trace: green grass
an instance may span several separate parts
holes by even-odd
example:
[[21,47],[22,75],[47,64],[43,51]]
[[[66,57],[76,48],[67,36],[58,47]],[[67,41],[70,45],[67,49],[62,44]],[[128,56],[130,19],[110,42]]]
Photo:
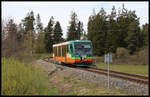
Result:
[[[122,64],[123,65],[110,64],[110,70],[112,70],[122,72],[134,74],[146,76],[148,76],[148,65],[128,65],[124,64],[126,65]],[[95,64],[99,67],[97,68],[106,69],[108,68],[108,65],[106,64]]]
[[41,69],[37,67],[33,67],[33,65],[31,64],[25,64],[22,62],[12,59],[14,58],[5,59],[7,58],[2,58],[2,92],[1,90],[2,95],[56,95],[57,93],[56,89],[50,89],[50,85],[48,81],[48,77],[46,73],[41,70]]

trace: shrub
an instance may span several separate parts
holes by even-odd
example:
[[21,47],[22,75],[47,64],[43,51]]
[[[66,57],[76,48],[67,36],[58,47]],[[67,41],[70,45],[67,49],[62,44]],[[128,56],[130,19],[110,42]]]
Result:
[[117,58],[126,58],[129,54],[128,50],[125,48],[117,48],[116,54]]
[[2,58],[2,95],[47,95],[51,90],[49,88],[48,78],[47,74],[40,69],[41,68],[34,67],[30,64],[26,65],[25,64],[13,59],[14,58],[5,59],[7,58]]
[[148,55],[149,51],[148,53],[148,48],[144,48],[144,49],[138,52],[138,61],[143,65],[147,65],[148,63]]

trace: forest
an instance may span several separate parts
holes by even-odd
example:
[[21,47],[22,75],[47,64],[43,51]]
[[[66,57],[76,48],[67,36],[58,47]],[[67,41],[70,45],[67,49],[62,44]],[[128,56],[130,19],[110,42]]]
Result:
[[27,13],[27,15],[23,18],[19,24],[16,24],[14,20],[10,18],[4,20],[3,18],[2,23],[2,57],[13,57],[18,59],[21,60],[22,56],[32,56],[35,54],[47,53],[51,53],[53,52],[52,47],[52,45],[58,43],[71,40],[91,40],[93,44],[93,50],[94,56],[102,56],[107,53],[110,52],[114,54],[121,51],[129,54],[132,55],[144,48],[148,48],[148,23],[144,23],[141,27],[139,22],[140,18],[136,16],[136,12],[131,10],[126,10],[128,9],[124,7],[124,3],[121,8],[117,10],[113,5],[110,15],[109,13],[108,15],[102,7],[97,14],[93,8],[93,13],[90,15],[88,20],[88,24],[84,24],[85,25],[87,25],[87,32],[83,29],[83,25],[82,20],[79,20],[77,15],[76,13],[72,11],[67,31],[67,35],[66,38],[61,37],[63,36],[61,25],[59,21],[54,21],[55,17],[51,16],[50,17],[49,21],[46,27],[43,27],[43,25],[41,21],[40,14],[35,15],[33,11]]

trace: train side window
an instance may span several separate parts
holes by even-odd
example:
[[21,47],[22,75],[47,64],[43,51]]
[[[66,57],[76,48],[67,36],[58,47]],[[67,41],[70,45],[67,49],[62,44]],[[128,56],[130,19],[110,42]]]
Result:
[[57,47],[57,58],[59,55],[59,47]]
[[57,55],[59,58],[59,47],[58,45],[57,49],[58,53],[57,51]]
[[64,57],[65,57],[67,52],[66,51],[66,44],[64,47]]
[[60,58],[61,56],[61,45],[59,48],[59,53],[60,51],[59,56]]
[[55,47],[56,49],[56,58],[57,56],[57,47]]
[[60,47],[61,49],[61,58],[62,56],[62,46]]
[[66,46],[64,46],[64,56],[65,58],[66,50]]
[[53,46],[53,53],[55,56],[55,51]]
[[54,52],[56,58],[56,47],[54,47]]
[[63,47],[61,45],[61,58],[63,55]]
[[56,58],[56,47],[54,47],[54,54]]
[[64,57],[64,46],[62,46],[62,57]]
[[59,53],[61,53],[60,49],[60,45],[58,48],[59,48],[58,51],[59,51],[58,54],[59,52],[58,56],[60,57],[61,54]]
[[64,54],[64,47],[63,46],[61,47],[62,51],[62,56],[61,54],[62,58],[64,56],[63,52]]
[[66,46],[62,46],[62,55],[64,58],[65,48],[64,47]]
[[61,57],[61,45],[59,48],[59,57]]
[[70,45],[70,49],[72,56],[73,54],[73,48],[71,43]]
[[57,47],[55,47],[55,56],[57,56]]
[[63,58],[64,54],[64,46],[61,47],[62,51],[62,55],[61,55]]
[[66,45],[66,53],[68,53],[68,45]]
[[59,47],[57,47],[57,57],[59,57]]
[[55,47],[53,47],[53,53],[55,57]]

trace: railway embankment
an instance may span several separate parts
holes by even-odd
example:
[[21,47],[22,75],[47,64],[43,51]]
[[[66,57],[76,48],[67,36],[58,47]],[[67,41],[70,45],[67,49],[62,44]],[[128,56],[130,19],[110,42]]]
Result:
[[[85,71],[80,69],[67,67],[65,66],[53,64],[42,60],[38,60],[37,63],[42,65],[42,67],[45,71],[46,72],[48,73],[49,77],[53,74],[58,72],[59,70],[59,73],[63,73],[64,75],[68,75],[73,78],[75,78],[88,82],[96,83],[101,84],[107,87],[107,76],[102,74],[92,73],[94,72]],[[126,79],[122,79],[113,77],[110,77],[110,88],[115,88],[120,90],[127,91],[128,94],[131,95],[148,95],[149,93],[148,94],[149,85],[147,84],[137,83]]]

